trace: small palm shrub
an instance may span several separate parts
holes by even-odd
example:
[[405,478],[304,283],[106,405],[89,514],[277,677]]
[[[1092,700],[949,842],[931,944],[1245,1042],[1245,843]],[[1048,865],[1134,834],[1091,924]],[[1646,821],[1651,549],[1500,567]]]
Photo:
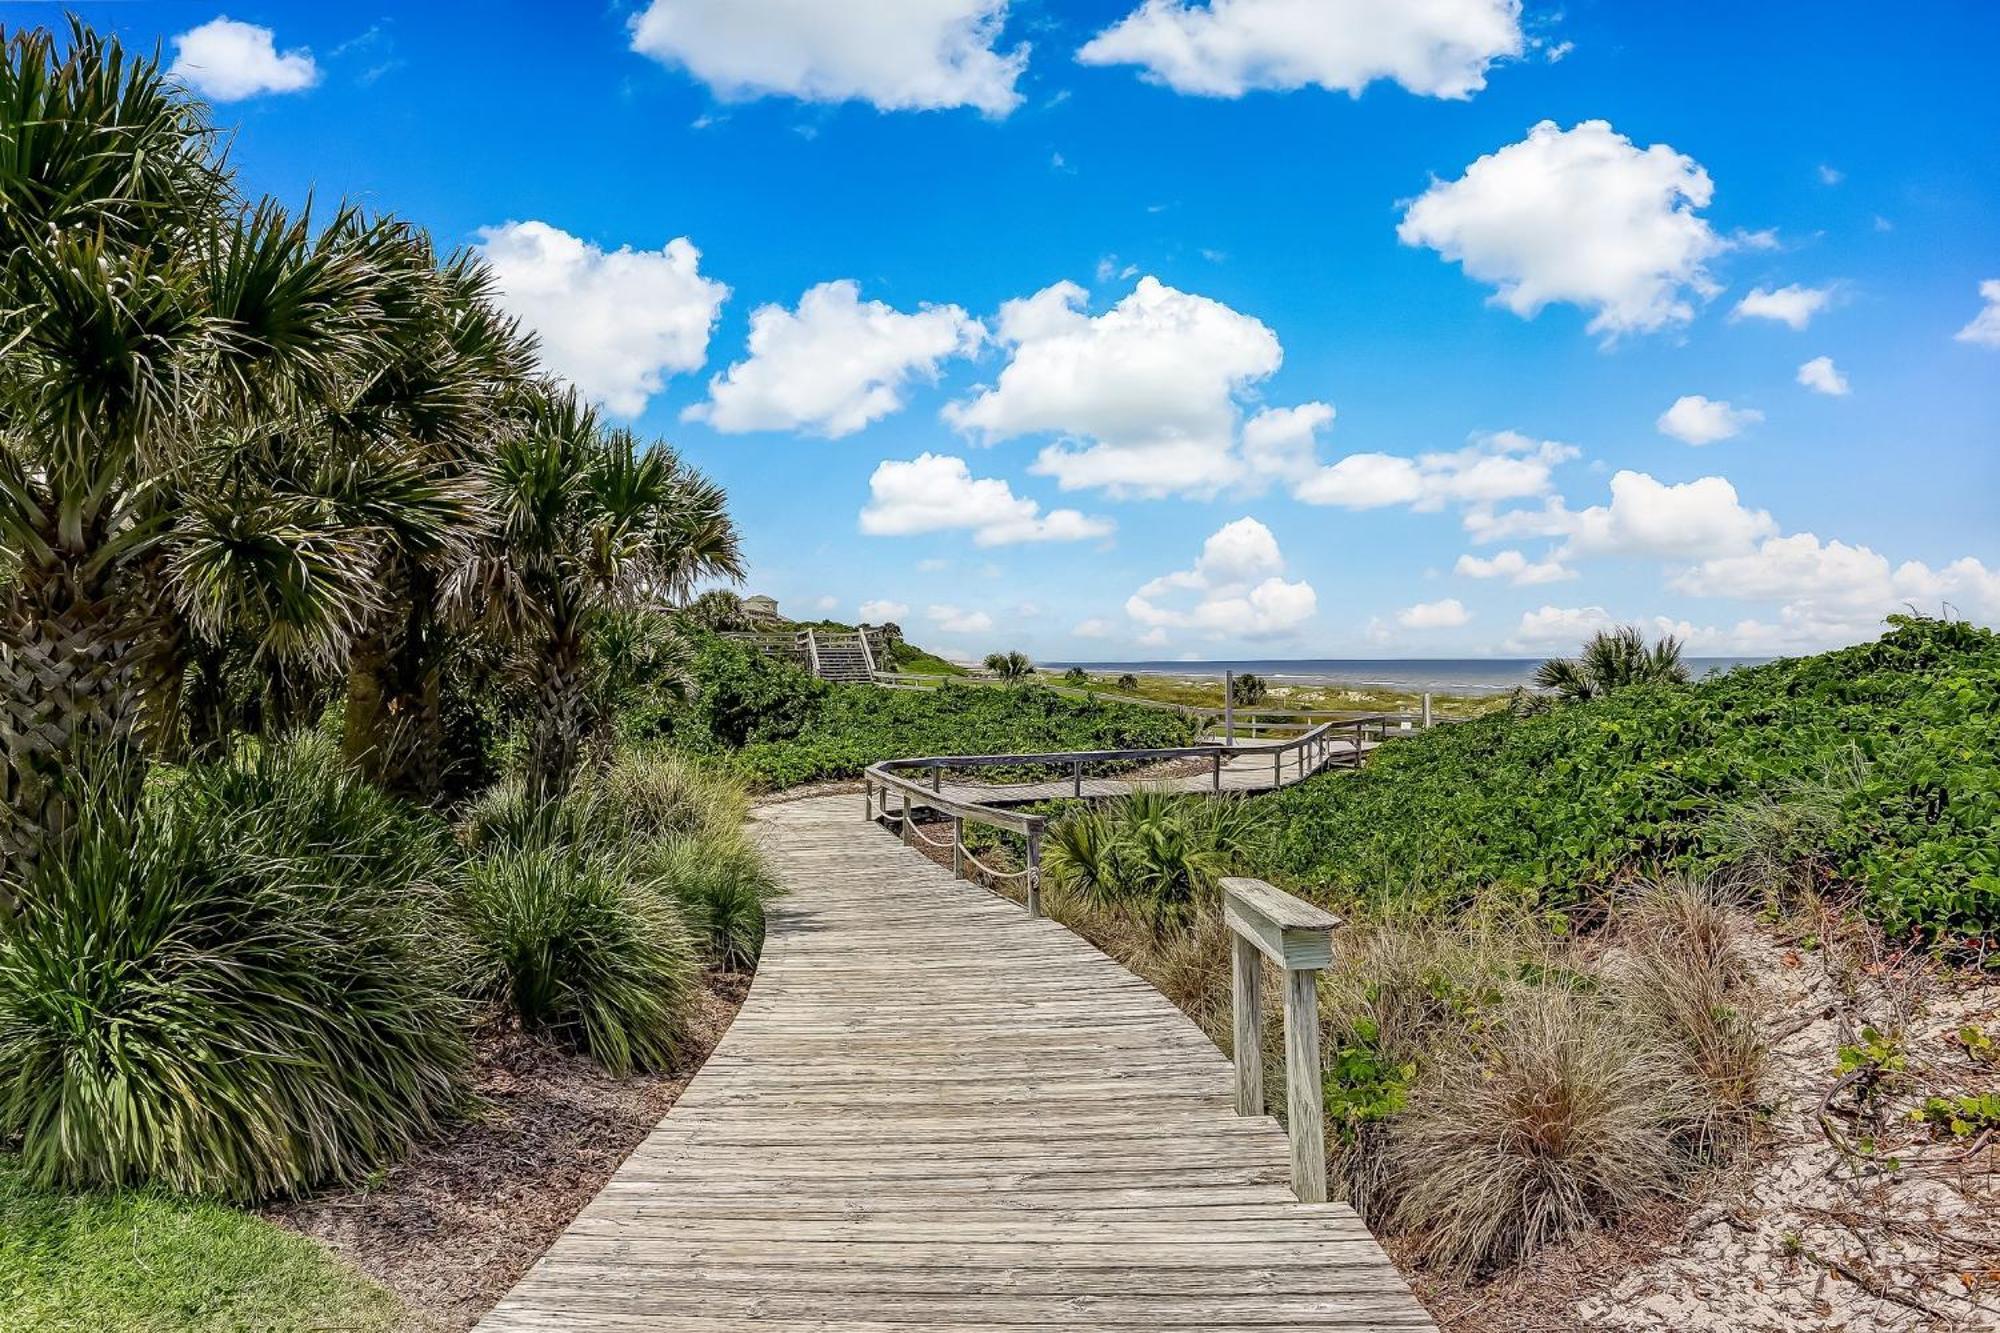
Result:
[[1101,906],[1121,905],[1137,912],[1161,935],[1187,926],[1204,904],[1213,905],[1219,879],[1233,870],[1256,843],[1260,824],[1257,809],[1243,800],[1180,796],[1154,789],[1142,789],[1112,804],[1080,810],[1051,825],[1044,851],[1044,869],[1053,888]]
[[1629,626],[1597,632],[1584,644],[1577,658],[1547,660],[1535,671],[1532,683],[1566,701],[1579,702],[1599,698],[1631,685],[1685,684],[1691,677],[1682,660],[1682,645],[1678,639],[1667,635],[1649,648],[1639,628]]
[[983,661],[984,669],[1007,683],[1018,683],[1030,677],[1034,671],[1033,662],[1027,655],[1018,651],[992,652]]
[[664,897],[636,881],[626,858],[598,854],[577,843],[531,841],[502,845],[467,864],[462,901],[483,992],[502,999],[524,1027],[545,1033],[592,1056],[615,1074],[666,1068],[673,1062],[685,1031],[691,997],[699,979],[699,964],[678,913]]
[[176,1191],[243,1199],[292,1194],[324,1181],[355,1179],[437,1130],[462,1103],[468,1059],[461,948],[446,903],[453,862],[441,828],[348,775],[327,745],[309,741],[181,774],[152,788],[133,810],[117,782],[83,794],[81,822],[21,883],[15,909],[0,924],[0,1138],[18,1138],[23,1169],[37,1185],[72,1187],[155,1183]]

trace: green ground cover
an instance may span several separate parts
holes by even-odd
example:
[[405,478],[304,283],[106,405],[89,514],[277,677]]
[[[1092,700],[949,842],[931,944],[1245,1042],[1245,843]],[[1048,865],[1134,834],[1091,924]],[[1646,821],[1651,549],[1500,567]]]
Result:
[[1735,671],[1687,686],[1633,687],[1605,699],[1520,718],[1501,714],[1385,746],[1362,773],[1323,776],[1272,798],[1272,833],[1261,867],[1322,897],[1415,897],[1451,902],[1495,886],[1566,903],[1633,874],[1667,869],[1719,876],[1749,865],[1761,879],[1858,887],[1872,916],[1893,933],[1983,934],[2000,924],[2000,635],[1962,623],[1901,618],[1879,642]]
[[28,1185],[14,1158],[0,1154],[0,1307],[8,1333],[99,1333],[139,1329],[148,1333],[287,1333],[337,1329],[347,1333],[389,1333],[412,1326],[394,1296],[348,1268],[313,1242],[222,1204],[176,1199],[152,1192],[78,1193],[44,1192]]

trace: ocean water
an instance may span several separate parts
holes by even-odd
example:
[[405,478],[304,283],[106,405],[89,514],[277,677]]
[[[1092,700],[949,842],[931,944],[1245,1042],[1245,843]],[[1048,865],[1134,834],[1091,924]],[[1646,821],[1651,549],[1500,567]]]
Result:
[[[1185,677],[1220,677],[1227,671],[1254,673],[1272,683],[1331,684],[1349,687],[1447,694],[1499,694],[1527,684],[1544,659],[1494,659],[1260,659],[1233,661],[1153,661],[1044,663],[1056,667],[1082,666],[1094,672],[1127,672]],[[1754,665],[1769,658],[1689,657],[1684,660],[1694,678],[1743,665]]]

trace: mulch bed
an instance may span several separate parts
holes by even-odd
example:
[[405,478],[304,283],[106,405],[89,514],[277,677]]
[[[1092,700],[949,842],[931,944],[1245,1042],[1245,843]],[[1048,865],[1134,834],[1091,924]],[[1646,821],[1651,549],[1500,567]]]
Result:
[[483,1106],[473,1121],[361,1186],[265,1210],[268,1219],[321,1241],[400,1296],[431,1330],[466,1330],[504,1296],[667,1112],[726,1031],[749,988],[750,974],[710,973],[682,1067],[668,1075],[615,1078],[590,1060],[514,1030],[493,1031],[480,1039],[474,1085]]

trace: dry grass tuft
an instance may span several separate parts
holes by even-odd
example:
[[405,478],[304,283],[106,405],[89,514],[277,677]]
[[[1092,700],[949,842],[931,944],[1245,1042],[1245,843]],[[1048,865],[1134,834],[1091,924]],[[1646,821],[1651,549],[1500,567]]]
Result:
[[1474,1047],[1436,1051],[1421,1092],[1398,1121],[1388,1149],[1389,1169],[1398,1185],[1393,1224],[1415,1235],[1419,1252],[1430,1264],[1462,1276],[1508,1263],[1670,1191],[1674,1174],[1668,1133],[1675,1096],[1652,1047],[1601,998],[1561,985],[1518,988],[1504,999],[1484,1040]]

